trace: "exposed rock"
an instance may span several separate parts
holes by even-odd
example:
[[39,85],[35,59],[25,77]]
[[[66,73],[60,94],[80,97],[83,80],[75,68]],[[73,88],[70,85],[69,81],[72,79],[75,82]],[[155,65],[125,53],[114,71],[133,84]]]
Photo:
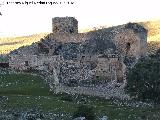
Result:
[[16,110],[18,109],[13,109],[9,108],[11,109],[6,109],[4,110],[0,109],[0,120],[55,120],[64,119],[64,117],[70,119],[71,119],[71,115],[63,113],[56,113],[48,111],[49,112],[43,112],[39,110],[35,109],[24,110],[22,109]]
[[80,54],[80,50],[81,51],[79,47],[79,45],[80,44],[71,42],[69,43],[62,44],[61,49],[59,51],[60,55],[63,56],[64,59],[66,60],[70,60],[77,59],[79,54]]
[[85,117],[79,117],[74,119],[72,120],[85,120]]
[[108,120],[108,117],[107,116],[103,116],[103,117],[98,120]]
[[63,62],[60,66],[60,76],[59,74],[60,83],[65,84],[63,85],[74,86],[82,85],[83,83],[84,82],[91,81],[92,78],[92,74],[90,74],[91,68],[90,64],[82,64],[78,62]]

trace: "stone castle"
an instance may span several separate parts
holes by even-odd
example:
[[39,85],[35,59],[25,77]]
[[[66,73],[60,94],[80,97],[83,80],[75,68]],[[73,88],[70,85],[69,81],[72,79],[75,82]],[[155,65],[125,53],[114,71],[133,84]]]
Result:
[[54,84],[61,84],[67,86],[82,86],[98,82],[105,82],[115,80],[118,82],[124,82],[127,67],[132,67],[138,60],[140,58],[145,56],[147,51],[147,30],[142,26],[136,23],[130,23],[113,27],[101,29],[84,33],[78,33],[78,21],[73,17],[56,17],[52,19],[52,32],[43,38],[37,43],[35,43],[30,46],[20,48],[11,52],[10,55],[9,66],[13,69],[24,70],[28,69],[43,70],[47,71],[53,74],[54,78]]

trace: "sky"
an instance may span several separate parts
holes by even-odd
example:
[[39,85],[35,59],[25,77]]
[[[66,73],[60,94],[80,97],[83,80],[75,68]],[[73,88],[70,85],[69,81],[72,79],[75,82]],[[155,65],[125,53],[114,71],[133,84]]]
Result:
[[[36,34],[34,33],[51,32],[52,30],[52,18],[55,17],[61,17],[70,16],[75,17],[78,21],[79,30],[96,27],[101,26],[109,26],[121,24],[124,24],[128,22],[148,21],[151,20],[160,20],[160,15],[159,13],[160,9],[159,5],[160,1],[158,0],[34,0],[32,1],[40,2],[38,1],[53,2],[58,2],[58,4],[50,5],[42,5],[38,4],[34,5],[33,4],[27,5],[18,4],[18,5],[10,3],[11,4],[7,4],[7,2],[20,2],[24,1],[25,2],[25,0],[0,0],[0,11],[2,15],[1,17],[0,15],[0,37],[9,36],[18,36]],[[75,2],[72,4],[67,4],[67,2]],[[27,0],[26,1],[27,2],[31,2],[32,0]],[[59,3],[62,2],[62,4]]]

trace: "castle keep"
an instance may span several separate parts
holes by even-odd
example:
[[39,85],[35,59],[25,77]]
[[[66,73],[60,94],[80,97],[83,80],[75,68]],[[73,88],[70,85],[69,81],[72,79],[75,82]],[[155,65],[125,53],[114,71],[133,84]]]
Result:
[[138,59],[146,55],[147,41],[147,30],[142,26],[136,23],[130,23],[109,28],[105,28],[98,30],[85,33],[78,33],[78,22],[75,18],[71,17],[57,17],[52,19],[52,32],[43,38],[37,43],[31,45],[11,52],[10,57],[10,62],[9,64],[12,69],[17,69],[21,70],[30,69],[44,70],[49,72],[53,74],[55,82],[55,84],[61,84],[67,86],[81,86],[91,84],[95,84],[97,80],[100,82],[105,82],[115,80],[118,82],[122,82],[125,80],[125,76],[126,68],[134,66]]
[[76,33],[77,35],[78,31],[78,22],[75,18],[71,17],[56,17],[52,19],[52,32],[55,33],[62,33],[71,34]]

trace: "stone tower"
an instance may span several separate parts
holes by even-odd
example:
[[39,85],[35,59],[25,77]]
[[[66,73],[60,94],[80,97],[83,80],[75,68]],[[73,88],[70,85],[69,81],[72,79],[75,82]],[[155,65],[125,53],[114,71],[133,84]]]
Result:
[[73,17],[56,17],[52,19],[52,29],[53,33],[60,33],[73,34],[77,34],[78,32],[78,21]]
[[124,56],[130,57],[138,59],[138,58],[146,56],[147,48],[146,50],[147,46],[147,35],[148,31],[142,26],[136,23],[129,23],[127,24],[122,28],[118,31],[118,34],[116,34],[114,40],[117,47],[120,53]]

